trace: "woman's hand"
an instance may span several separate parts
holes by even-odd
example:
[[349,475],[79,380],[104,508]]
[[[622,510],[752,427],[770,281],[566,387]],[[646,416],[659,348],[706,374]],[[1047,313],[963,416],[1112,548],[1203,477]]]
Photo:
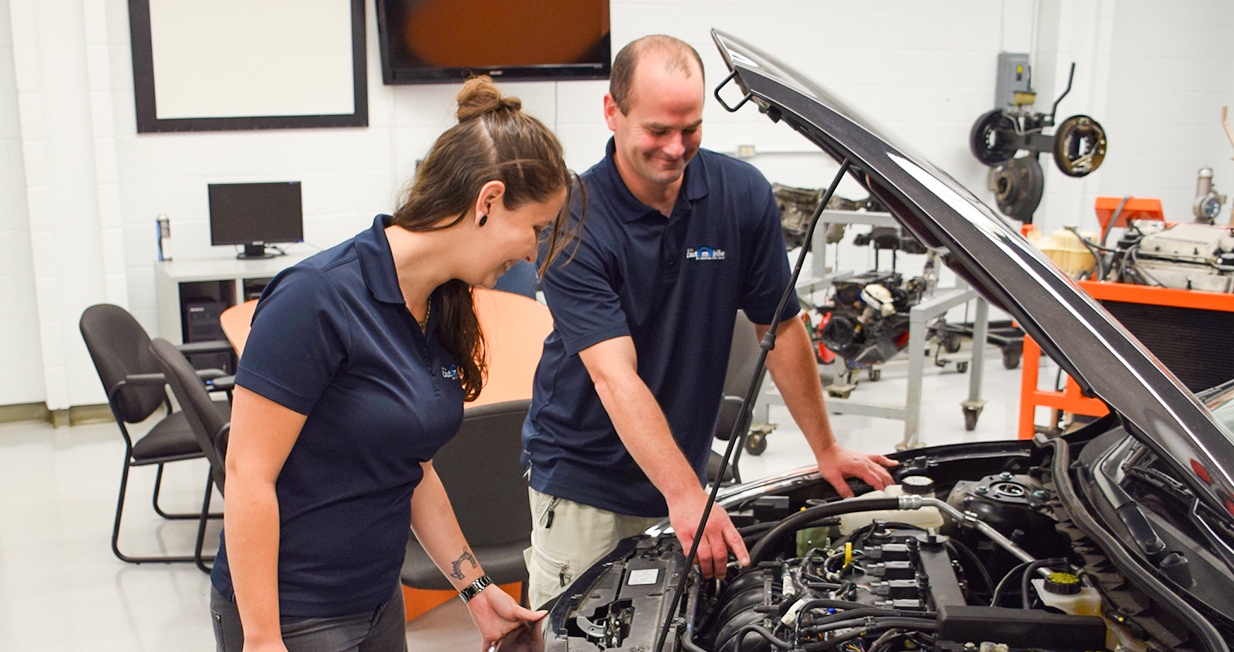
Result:
[[495,585],[490,585],[471,599],[467,604],[472,618],[483,637],[483,652],[491,652],[503,637],[526,622],[536,622],[546,615],[547,611],[532,611],[522,607],[511,597]]

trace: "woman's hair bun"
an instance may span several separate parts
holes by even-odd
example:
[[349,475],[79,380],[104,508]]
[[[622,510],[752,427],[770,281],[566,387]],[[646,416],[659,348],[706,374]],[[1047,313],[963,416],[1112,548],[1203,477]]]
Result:
[[457,119],[461,123],[492,113],[503,111],[517,111],[521,109],[521,101],[516,97],[504,97],[494,84],[491,78],[486,75],[468,79],[457,97],[458,104]]

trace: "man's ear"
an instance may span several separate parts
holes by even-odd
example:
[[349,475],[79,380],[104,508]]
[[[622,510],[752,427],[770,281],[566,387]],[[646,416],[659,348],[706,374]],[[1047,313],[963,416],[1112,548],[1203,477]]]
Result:
[[610,130],[615,132],[617,128],[617,115],[621,112],[610,92],[606,93],[604,97],[603,104],[604,116],[606,124]]

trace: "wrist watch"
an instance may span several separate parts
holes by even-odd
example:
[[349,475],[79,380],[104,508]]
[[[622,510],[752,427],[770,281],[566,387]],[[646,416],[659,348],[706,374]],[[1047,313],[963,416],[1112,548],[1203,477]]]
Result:
[[492,584],[491,578],[485,574],[460,591],[459,594],[465,603],[467,603],[485,588]]

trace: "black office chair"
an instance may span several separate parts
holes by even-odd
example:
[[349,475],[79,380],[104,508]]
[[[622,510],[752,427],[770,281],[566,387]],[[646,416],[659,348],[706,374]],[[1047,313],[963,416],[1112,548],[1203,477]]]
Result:
[[[433,457],[433,465],[449,496],[460,526],[477,560],[496,585],[520,582],[526,583],[528,576],[522,551],[529,546],[532,523],[526,482],[519,464],[522,425],[530,406],[530,400],[519,400],[466,409],[460,433]],[[402,583],[408,587],[427,590],[449,590],[453,587],[433,563],[413,535],[409,540],[401,574]]]
[[[756,368],[761,349],[758,342],[754,325],[745,315],[744,311],[738,311],[735,318],[735,325],[730,347],[730,353],[723,390],[723,396],[715,432],[715,438],[727,441],[738,419],[742,415],[741,406]],[[735,451],[732,463],[725,471],[724,484],[741,482],[737,464],[743,450],[739,448]],[[707,476],[709,482],[715,482],[723,456],[713,450],[708,461]],[[765,366],[757,381],[755,396],[759,394],[766,375]],[[753,410],[752,404],[746,412],[747,421]]]
[[225,471],[224,462],[230,425],[228,412],[220,409],[220,403],[211,399],[205,384],[180,350],[165,339],[157,338],[150,344],[150,350],[162,368],[186,418],[198,446],[210,463],[210,474],[207,480],[199,521],[194,558],[198,567],[205,572],[210,572],[210,567],[205,563],[213,560],[213,556],[203,557],[204,540],[212,495],[212,486],[217,487],[221,496],[224,491]]
[[[157,465],[152,502],[155,512],[167,519],[200,519],[199,513],[169,513],[160,508],[159,499],[164,463],[200,458],[203,454],[183,412],[173,412],[165,388],[165,378],[161,368],[149,349],[150,339],[139,323],[124,309],[114,305],[100,304],[88,308],[81,317],[79,327],[107,395],[109,405],[125,442],[126,449],[111,540],[112,552],[124,562],[196,562],[196,556],[130,556],[121,552],[118,542],[130,467]],[[135,443],[126,425],[143,422],[161,406],[165,406],[168,414]],[[230,380],[219,370],[197,372],[219,390],[230,389]],[[188,345],[194,353],[226,350],[226,342]],[[216,408],[229,421],[230,406],[221,402]]]

